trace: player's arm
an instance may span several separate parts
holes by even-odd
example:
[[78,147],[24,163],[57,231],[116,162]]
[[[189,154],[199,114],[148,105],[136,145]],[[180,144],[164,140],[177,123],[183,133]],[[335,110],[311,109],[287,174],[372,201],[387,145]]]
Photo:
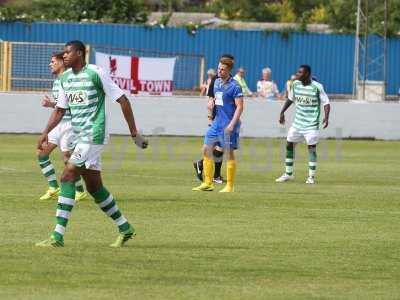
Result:
[[324,112],[324,116],[322,124],[324,129],[328,127],[329,123],[330,110],[331,110],[329,98],[324,90],[323,86],[321,84],[320,88],[319,95],[322,106],[323,104]]
[[50,117],[47,125],[42,134],[39,138],[37,148],[42,151],[42,146],[43,144],[47,144],[48,140],[48,136],[49,132],[57,126],[60,122],[64,115],[66,111],[69,107],[69,103],[66,95],[64,89],[60,86],[58,93],[59,91],[59,95],[57,103]]
[[148,146],[148,141],[141,136],[138,131],[136,125],[132,109],[130,102],[122,90],[112,80],[109,75],[104,72],[101,68],[98,68],[98,72],[100,79],[102,82],[102,86],[105,93],[111,100],[119,103],[123,114],[126,121],[132,138],[137,146],[144,149]]
[[48,136],[49,132],[57,126],[65,114],[66,108],[56,107],[53,111],[49,118],[48,123],[42,134],[39,138],[37,146],[37,149],[42,150],[43,144],[47,144],[48,140]]
[[283,125],[284,123],[285,125],[285,113],[288,108],[293,104],[293,101],[288,99],[287,99],[284,104],[281,110],[280,114],[279,123]]
[[215,82],[217,78],[217,76],[214,76],[211,81],[209,87],[207,95],[208,97],[207,110],[209,126],[211,123],[215,116],[214,115],[215,98],[214,89]]
[[324,112],[323,127],[324,129],[328,127],[329,123],[330,108],[330,104],[329,103],[325,105],[324,106]]
[[231,121],[225,130],[230,133],[232,132],[235,126],[240,119],[241,116],[243,112],[244,106],[243,96],[235,98],[235,102],[236,108],[234,115]]
[[148,141],[141,136],[138,132],[135,121],[134,116],[130,102],[126,96],[122,95],[119,99],[116,100],[120,105],[125,119],[128,125],[128,126],[131,136],[135,142],[136,145],[143,149],[147,147],[148,145]]
[[281,110],[280,114],[279,123],[283,125],[284,123],[285,125],[285,113],[288,108],[293,104],[293,87],[292,85],[288,92],[288,96]]
[[213,112],[215,105],[215,99],[210,97],[208,99],[207,110],[207,114],[209,126],[210,126],[214,118]]

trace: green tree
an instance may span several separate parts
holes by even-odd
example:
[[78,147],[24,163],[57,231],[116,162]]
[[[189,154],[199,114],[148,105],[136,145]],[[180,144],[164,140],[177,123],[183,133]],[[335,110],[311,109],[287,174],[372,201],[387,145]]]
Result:
[[109,22],[118,23],[144,23],[147,19],[148,10],[143,0],[104,0],[100,1],[94,0],[71,0],[67,1],[59,0],[35,0],[30,2],[14,4],[7,4],[0,8],[0,15],[3,17],[3,21],[15,21],[19,16],[24,15],[34,20],[38,20],[53,21],[57,20],[66,21],[78,21],[76,22],[87,21]]
[[262,21],[273,22],[277,21],[279,16],[276,10],[273,5],[277,1],[250,0],[214,0],[210,5],[210,10],[218,15],[223,18],[230,20],[236,19],[240,20],[257,21]]

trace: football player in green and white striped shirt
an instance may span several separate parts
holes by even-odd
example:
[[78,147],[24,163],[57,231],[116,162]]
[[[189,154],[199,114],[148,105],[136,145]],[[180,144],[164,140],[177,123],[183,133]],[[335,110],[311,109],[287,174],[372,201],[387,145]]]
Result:
[[319,138],[321,104],[324,109],[324,117],[322,123],[324,129],[328,127],[329,121],[330,108],[329,99],[324,90],[323,85],[312,79],[311,72],[311,67],[307,65],[301,65],[296,74],[297,80],[294,81],[288,94],[288,98],[283,107],[280,114],[280,118],[279,123],[285,124],[285,112],[294,102],[296,106],[295,118],[287,136],[286,158],[285,163],[286,168],[284,174],[275,181],[278,182],[285,182],[294,179],[293,171],[294,159],[294,154],[295,144],[305,140],[308,146],[309,158],[309,173],[306,184],[314,184],[317,164],[317,155],[316,148]]
[[[69,110],[67,110],[64,115],[61,121],[48,135],[48,143],[38,150],[38,159],[39,165],[43,174],[47,180],[49,187],[45,194],[38,199],[43,200],[48,200],[57,199],[60,190],[53,165],[50,160],[50,155],[54,149],[58,146],[61,150],[64,162],[67,162],[74,147],[73,138],[73,132],[71,124],[71,115]],[[58,53],[53,53],[49,65],[52,74],[57,76],[53,84],[52,91],[52,99],[46,95],[44,97],[42,101],[42,106],[55,109],[58,97],[60,85],[60,76],[65,70],[63,59],[63,52]],[[84,191],[80,176],[75,184],[76,184],[76,189],[75,200],[82,200],[86,199],[88,195]]]
[[135,235],[135,230],[119,209],[111,193],[103,186],[101,174],[101,155],[105,145],[108,141],[108,125],[106,109],[106,96],[113,102],[119,103],[132,137],[137,145],[142,148],[146,148],[148,143],[138,134],[130,102],[121,90],[102,69],[94,65],[86,64],[85,59],[85,45],[80,41],[70,41],[64,47],[64,63],[69,69],[62,74],[58,101],[55,109],[49,120],[48,124],[38,142],[38,148],[48,140],[48,133],[60,122],[67,110],[71,110],[71,122],[75,136],[75,148],[64,169],[61,180],[61,190],[58,202],[56,214],[57,224],[49,239],[35,245],[45,247],[62,247],[64,243],[64,236],[67,224],[75,201],[75,179],[82,174],[88,190],[101,210],[114,221],[120,233],[117,239],[111,246],[116,247],[122,247],[124,243]]

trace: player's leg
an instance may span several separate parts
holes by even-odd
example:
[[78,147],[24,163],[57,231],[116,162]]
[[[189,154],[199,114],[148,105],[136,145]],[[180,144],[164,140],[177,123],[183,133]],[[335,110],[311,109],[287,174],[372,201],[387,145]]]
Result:
[[87,169],[83,171],[83,176],[88,192],[90,193],[101,210],[114,221],[117,226],[120,233],[117,239],[114,243],[109,246],[114,247],[121,247],[130,239],[135,236],[135,232],[134,228],[130,225],[128,221],[123,215],[117,205],[115,200],[113,196],[103,185],[100,170],[93,170]]
[[214,146],[217,142],[220,142],[219,138],[220,132],[215,128],[212,125],[208,130],[205,136],[204,140],[204,144],[202,149],[203,155],[203,183],[199,186],[192,189],[194,191],[210,191],[214,190],[213,179],[214,175],[215,167],[213,159],[213,154],[212,154]]
[[[75,138],[72,127],[70,122],[66,121],[67,122],[63,122],[59,125],[61,133],[59,146],[62,153],[63,159],[65,164],[67,163],[75,147]],[[87,193],[84,190],[81,178],[81,176],[76,178],[75,186],[76,190],[75,196],[75,200],[80,201],[84,200],[89,198]]]
[[75,183],[76,177],[80,176],[80,168],[70,163],[65,166],[61,179],[61,190],[58,199],[56,214],[56,219],[57,223],[55,228],[49,239],[43,241],[36,244],[36,246],[47,247],[62,247],[64,244],[64,236],[70,215],[75,203]]
[[308,166],[309,170],[309,174],[307,179],[306,182],[308,184],[313,184],[315,183],[315,179],[317,164],[317,144],[319,140],[319,134],[318,130],[314,130],[312,131],[306,132],[304,135],[308,146],[309,160]]
[[228,153],[227,170],[227,182],[226,186],[219,192],[225,193],[223,192],[233,192],[234,190],[234,183],[236,172],[236,161],[234,153],[234,149],[229,149]]
[[224,139],[223,143],[225,152],[228,154],[227,167],[227,183],[225,187],[219,192],[233,192],[234,190],[234,183],[236,172],[236,161],[234,151],[238,149],[239,147],[239,129],[236,130],[229,135],[224,134]]
[[214,170],[214,163],[212,155],[212,146],[208,145],[209,144],[204,144],[202,149],[203,155],[203,183],[200,185],[192,189],[194,191],[212,191],[214,188],[213,184]]
[[308,145],[309,161],[308,165],[309,169],[309,173],[308,177],[306,181],[307,184],[314,184],[315,182],[315,178],[317,163],[317,158],[316,145]]
[[[223,149],[216,145],[213,151],[214,165],[214,175],[213,182],[221,184],[222,182],[223,184],[223,178],[221,175],[221,171],[223,160]],[[204,170],[203,163],[203,159],[193,162],[193,166],[195,170],[196,177],[201,181],[203,181],[203,168]]]
[[287,141],[286,147],[285,164],[285,173],[280,177],[276,179],[276,182],[285,182],[294,179],[294,174],[293,176],[294,171],[294,167],[295,149],[295,143]]
[[[84,191],[82,180],[81,176],[78,176],[75,181],[75,190],[76,188],[75,199],[76,201],[80,201],[85,200],[89,198],[88,194]],[[64,163],[67,164],[68,161],[71,155],[71,151],[63,151],[62,154]]]
[[194,162],[193,165],[195,172],[196,177],[202,182],[203,180],[203,159],[201,159]]
[[53,150],[57,147],[57,144],[49,142],[48,144],[42,146],[43,150],[38,150],[37,154],[39,166],[40,166],[42,173],[47,180],[48,184],[48,191],[38,199],[42,200],[48,200],[55,199],[58,195],[59,190],[59,186],[57,180],[54,167],[50,160],[50,155]]
[[296,143],[303,141],[304,138],[302,134],[295,129],[296,128],[291,127],[289,130],[287,138],[286,150],[285,159],[285,172],[283,175],[276,179],[276,182],[285,182],[294,179],[294,169],[295,151],[295,147]]
[[221,171],[223,160],[223,148],[218,145],[216,145],[213,151],[213,154],[215,166],[214,179],[212,180],[216,183],[221,184],[223,183],[223,178],[221,175]]

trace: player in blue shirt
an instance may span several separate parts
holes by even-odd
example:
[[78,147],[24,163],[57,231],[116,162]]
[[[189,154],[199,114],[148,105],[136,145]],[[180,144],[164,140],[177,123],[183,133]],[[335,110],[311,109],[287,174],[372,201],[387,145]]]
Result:
[[218,74],[219,78],[215,81],[214,87],[216,114],[214,121],[207,131],[204,141],[203,150],[203,154],[204,182],[199,186],[192,189],[195,191],[212,191],[214,188],[213,182],[214,166],[212,151],[215,144],[218,143],[223,146],[224,150],[228,155],[227,168],[227,185],[219,192],[233,192],[233,186],[236,169],[236,163],[234,154],[234,150],[238,149],[239,143],[240,118],[243,111],[243,97],[242,90],[239,84],[234,80],[230,74],[234,64],[232,59],[224,57],[220,59],[218,67]]

